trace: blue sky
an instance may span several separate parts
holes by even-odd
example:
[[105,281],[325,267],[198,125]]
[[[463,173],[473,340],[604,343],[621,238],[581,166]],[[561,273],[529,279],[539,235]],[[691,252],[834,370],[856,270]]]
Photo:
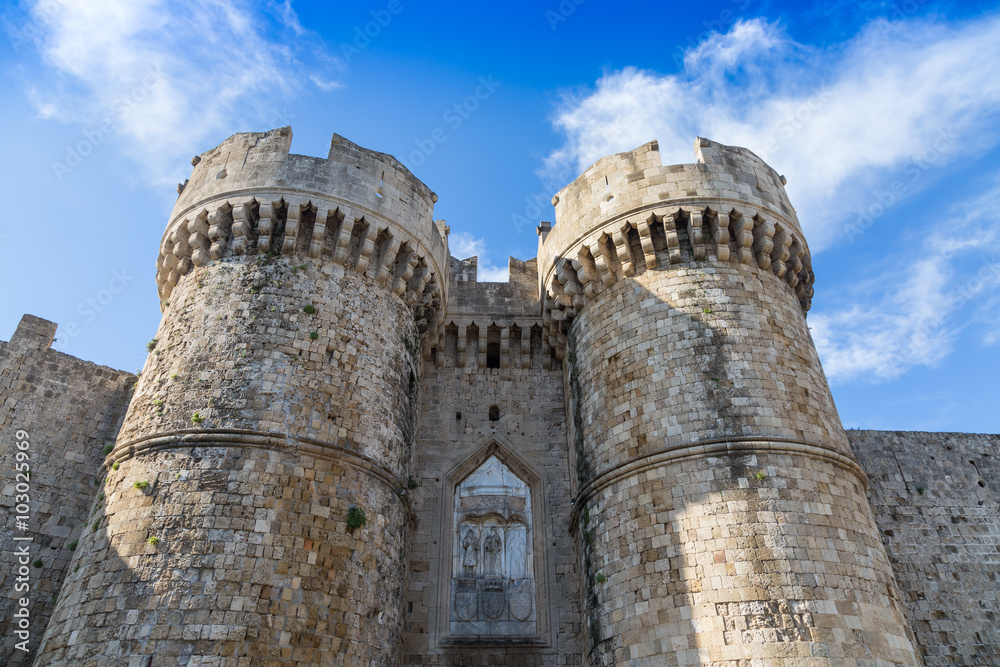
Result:
[[998,2],[774,2],[742,0],[690,3],[586,2],[428,3],[411,0],[342,3],[115,0],[44,0],[6,4],[2,16],[0,119],[7,128],[0,186],[7,212],[0,220],[0,338],[8,339],[23,312],[59,322],[57,350],[129,371],[141,366],[160,317],[153,278],[157,245],[191,158],[236,132],[293,125],[293,152],[325,156],[332,132],[400,159],[439,195],[435,217],[449,220],[453,255],[480,255],[481,277],[503,279],[508,255],[529,259],[537,253],[536,222],[553,218],[549,197],[597,158],[659,138],[664,162],[692,162],[695,136],[748,147],[783,173],[813,253],[817,284],[809,322],[846,427],[1000,432],[996,374],[1000,353],[1000,8]]

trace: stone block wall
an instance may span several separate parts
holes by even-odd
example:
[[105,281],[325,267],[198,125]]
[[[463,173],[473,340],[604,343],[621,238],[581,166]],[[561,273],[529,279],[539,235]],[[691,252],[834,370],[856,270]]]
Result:
[[[36,665],[84,664],[149,656],[175,664],[284,664],[321,665],[335,657],[345,665],[398,660],[409,509],[402,495],[410,472],[419,368],[414,315],[397,296],[350,266],[263,255],[227,259],[193,270],[176,285],[115,448],[105,459],[103,497],[78,551],[79,570],[69,578]],[[352,506],[365,512],[367,525],[349,532],[347,524]]]
[[[475,260],[452,260],[452,285],[448,306],[448,331],[454,331],[456,321],[483,328],[502,328],[502,339],[510,342],[504,367],[486,367],[486,355],[478,354],[478,336],[469,336],[460,355],[447,341],[424,366],[415,478],[419,486],[410,491],[417,522],[412,538],[403,661],[404,665],[579,665],[582,659],[581,602],[576,549],[567,524],[571,507],[563,370],[550,356],[543,360],[534,262],[511,262],[511,283],[476,283]],[[496,455],[533,482],[531,501],[538,506],[535,547],[537,635],[529,638],[481,637],[478,644],[450,636],[452,559],[455,538],[453,516],[455,487],[469,470],[489,455]],[[528,332],[524,338],[527,354],[522,357],[519,342],[508,338],[510,330]],[[534,348],[529,332],[535,331]]]
[[868,497],[898,584],[906,611],[927,666],[1000,664],[1000,471],[1000,435],[854,430],[847,430],[848,439],[858,459],[867,472],[870,482]]
[[770,665],[841,664],[862,661],[914,664],[915,652],[885,554],[864,495],[864,474],[852,457],[804,318],[813,291],[808,251],[778,175],[749,151],[697,140],[698,164],[662,166],[655,143],[600,160],[554,198],[556,226],[539,226],[544,331],[558,356],[565,354],[575,469],[580,486],[572,519],[582,545],[589,664],[748,664],[759,659]]
[[[72,549],[84,533],[92,504],[99,489],[94,483],[103,457],[102,449],[115,440],[136,379],[133,374],[93,364],[50,349],[57,324],[26,314],[9,342],[0,344],[0,510],[3,514],[0,541],[0,654],[10,664],[30,664],[40,643],[73,556]],[[30,477],[30,514],[26,533],[16,527],[17,484],[15,458],[19,430],[28,433]],[[15,536],[30,535],[30,561],[41,566],[30,566],[30,593],[20,593],[14,588],[19,575],[14,549],[26,542],[15,542]],[[30,598],[30,653],[18,652],[13,615],[20,597]]]
[[734,664],[759,658],[779,666],[819,659],[818,665],[865,659],[911,664],[913,649],[887,561],[864,497],[863,474],[851,458],[796,296],[767,271],[713,262],[644,272],[605,288],[574,320],[566,359],[573,398],[578,471],[582,486],[578,534],[585,545],[584,568],[592,664],[611,665],[637,660],[683,665]]

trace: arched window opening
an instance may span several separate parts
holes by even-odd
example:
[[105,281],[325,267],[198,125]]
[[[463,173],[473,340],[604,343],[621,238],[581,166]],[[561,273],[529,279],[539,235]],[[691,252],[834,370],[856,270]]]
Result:
[[486,368],[500,368],[501,354],[501,332],[498,326],[494,325],[488,328],[487,337],[487,359]]

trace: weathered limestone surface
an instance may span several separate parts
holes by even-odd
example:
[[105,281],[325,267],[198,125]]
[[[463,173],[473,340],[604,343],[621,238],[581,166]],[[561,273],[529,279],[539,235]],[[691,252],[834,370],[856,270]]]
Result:
[[[555,196],[556,224],[540,223],[539,259],[511,260],[509,283],[478,282],[477,259],[449,257],[447,223],[433,220],[434,194],[393,158],[334,136],[327,160],[290,154],[291,128],[237,135],[195,158],[159,247],[156,278],[164,314],[140,379],[49,350],[55,325],[27,315],[9,343],[0,342],[0,412],[5,518],[0,555],[0,663],[37,665],[254,667],[280,665],[543,665],[883,666],[1000,664],[997,569],[996,436],[843,431],[806,324],[814,278],[807,244],[778,174],[748,150],[697,139],[695,164],[663,166],[656,142],[602,159]],[[31,436],[33,558],[41,558],[32,604],[34,654],[14,655],[12,563],[15,435],[22,428]]]
[[[590,664],[748,664],[919,664],[892,575],[864,494],[865,475],[851,455],[803,316],[809,301],[787,277],[788,252],[775,249],[776,216],[782,216],[781,249],[797,242],[798,224],[783,198],[759,189],[755,210],[724,206],[698,183],[722,181],[732,168],[754,162],[751,155],[709,143],[716,161],[691,171],[697,175],[680,208],[676,189],[649,177],[664,173],[653,145],[604,159],[558,195],[556,227],[540,229],[540,282],[544,289],[548,338],[565,356],[578,484],[573,520],[582,544]],[[633,183],[622,198],[612,190],[601,204],[601,183]],[[782,188],[774,173],[754,171],[763,184]],[[800,260],[798,276],[811,283],[811,273]]]
[[997,514],[1000,507],[1000,435],[852,430],[846,431],[853,451],[870,476],[868,497],[902,593],[904,605],[927,666],[1000,664],[1000,525]]
[[[209,152],[195,170],[195,189],[221,159],[239,191],[223,202],[207,184],[196,206],[182,196],[161,247],[159,281],[165,312],[116,446],[104,462],[105,488],[91,530],[81,542],[77,572],[69,580],[37,663],[86,665],[147,657],[173,664],[253,665],[392,664],[399,661],[406,559],[412,514],[406,494],[412,463],[420,378],[420,333],[434,333],[443,292],[436,278],[444,241],[431,221],[429,191],[407,173],[389,177],[390,158],[358,149],[331,151],[326,191],[299,198],[269,195],[273,173],[297,173],[298,156],[287,156],[286,130],[230,140],[246,146],[246,159],[279,156],[267,169],[238,171],[232,160]],[[368,178],[384,166],[386,208],[375,214],[341,203],[358,194],[354,170]],[[406,199],[389,186],[403,181],[423,197]],[[368,524],[349,529],[352,507],[364,511]]]
[[[416,480],[421,485],[411,492],[418,523],[411,553],[403,665],[580,665],[582,648],[579,577],[575,547],[568,530],[570,499],[562,368],[542,342],[534,262],[510,261],[510,283],[478,283],[475,259],[462,261],[452,258],[447,327],[443,346],[424,365]],[[478,642],[454,636],[449,627],[454,598],[450,589],[456,534],[453,521],[455,487],[486,458],[495,455],[529,483],[533,506],[535,597],[537,633],[505,642],[501,636],[485,637]],[[478,334],[492,329],[500,343],[496,368],[488,368],[487,337]],[[490,407],[498,408],[491,421]],[[459,323],[463,333],[459,349]]]
[[[51,616],[77,541],[81,537],[96,490],[94,483],[105,445],[113,442],[126,409],[135,377],[130,373],[99,366],[50,349],[57,324],[26,314],[9,342],[0,342],[0,486],[0,509],[3,513],[0,547],[0,652],[7,664],[30,664]],[[15,443],[24,440],[16,435],[22,430],[28,434],[30,512],[27,532],[16,529],[15,508],[19,503],[17,485],[26,480],[17,478]],[[15,650],[16,636],[12,615],[21,596],[30,598],[30,654]],[[15,536],[30,536],[31,563],[41,561],[40,567],[30,566],[30,593],[15,590],[18,567]]]
[[[330,263],[299,269],[288,260],[249,257],[197,269],[183,279],[173,295],[117,443],[105,462],[106,483],[91,527],[82,538],[76,571],[68,581],[38,664],[81,664],[126,656],[159,656],[189,664],[203,664],[207,656],[225,656],[224,664],[239,664],[242,657],[256,658],[255,664],[323,664],[324,656],[337,656],[345,664],[366,664],[376,656],[393,656],[401,620],[401,591],[408,526],[406,502],[401,496],[408,473],[414,413],[407,387],[415,385],[414,328],[411,313],[393,295]],[[348,534],[345,521],[352,505],[365,510],[369,525]]]

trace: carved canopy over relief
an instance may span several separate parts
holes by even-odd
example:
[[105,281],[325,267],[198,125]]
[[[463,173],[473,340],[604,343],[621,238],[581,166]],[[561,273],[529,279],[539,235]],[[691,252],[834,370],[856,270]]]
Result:
[[529,486],[495,456],[491,456],[458,485],[455,492],[454,544],[451,591],[450,632],[452,636],[519,637],[534,635],[536,631],[535,586],[532,539],[531,494]]

